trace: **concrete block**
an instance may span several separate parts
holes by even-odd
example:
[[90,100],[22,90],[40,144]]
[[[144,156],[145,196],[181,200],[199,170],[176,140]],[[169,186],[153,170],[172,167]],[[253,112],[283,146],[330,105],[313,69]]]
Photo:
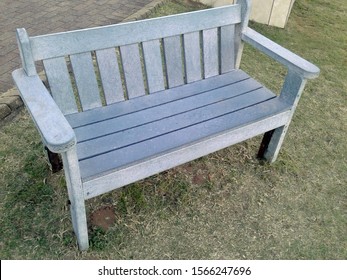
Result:
[[4,96],[0,97],[0,105],[6,105],[12,109],[10,110],[15,110],[23,105],[23,103],[20,97],[18,96],[7,96],[3,97]]
[[11,108],[5,104],[0,104],[0,120],[4,120],[3,119],[11,114]]

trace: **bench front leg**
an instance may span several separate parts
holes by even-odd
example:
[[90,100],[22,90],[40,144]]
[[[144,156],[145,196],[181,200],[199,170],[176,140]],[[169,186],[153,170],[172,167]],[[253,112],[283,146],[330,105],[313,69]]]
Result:
[[65,175],[70,203],[70,208],[72,220],[74,231],[77,237],[78,244],[80,251],[87,250],[89,246],[87,222],[85,205],[85,201],[82,183],[80,173],[77,155],[76,150],[76,146],[67,151],[62,153],[62,157]]
[[304,77],[289,69],[287,76],[286,76],[284,84],[279,98],[292,106],[291,113],[288,121],[285,125],[274,130],[268,132],[264,135],[258,154],[258,158],[263,158],[272,163],[276,160],[283,142],[292,118],[300,98],[306,83],[306,79]]

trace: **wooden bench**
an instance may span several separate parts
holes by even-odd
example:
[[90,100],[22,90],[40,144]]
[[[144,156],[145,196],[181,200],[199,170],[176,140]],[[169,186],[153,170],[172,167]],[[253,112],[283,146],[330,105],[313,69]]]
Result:
[[[29,111],[46,147],[52,152],[61,154],[67,183],[73,225],[81,251],[88,248],[88,235],[85,205],[85,200],[115,189],[261,134],[265,133],[259,155],[271,162],[275,161],[297,104],[307,79],[316,78],[320,72],[317,67],[266,38],[248,27],[250,0],[242,0],[234,5],[153,19],[40,36],[29,37],[24,29],[17,29],[17,35],[23,67],[13,72],[13,78]],[[277,96],[239,68],[244,41],[287,66],[288,71],[281,94]],[[42,61],[49,86],[45,87],[36,71],[36,61]]]

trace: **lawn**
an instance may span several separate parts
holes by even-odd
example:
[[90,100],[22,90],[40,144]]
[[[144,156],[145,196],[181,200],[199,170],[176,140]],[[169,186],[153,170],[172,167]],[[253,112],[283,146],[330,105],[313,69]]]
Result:
[[[261,138],[255,138],[102,196],[87,201],[88,216],[100,207],[107,206],[115,210],[116,222],[107,232],[94,226],[90,230],[90,250],[82,253],[78,251],[70,220],[65,183],[62,172],[52,174],[49,170],[39,137],[25,109],[13,122],[0,129],[0,259],[347,259],[347,120],[347,2],[343,0],[296,0],[286,29],[280,29],[254,23],[249,24],[256,30],[319,66],[321,70],[320,78],[308,82],[277,161],[270,165],[257,159],[256,154]],[[246,45],[241,67],[277,93],[281,87],[286,71],[279,65]],[[203,8],[182,0],[168,2],[150,16],[156,16]]]

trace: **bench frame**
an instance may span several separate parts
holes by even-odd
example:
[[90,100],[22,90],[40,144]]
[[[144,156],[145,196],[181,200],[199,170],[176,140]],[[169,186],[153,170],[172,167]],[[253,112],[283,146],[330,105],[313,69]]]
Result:
[[[310,63],[266,38],[248,27],[248,22],[250,10],[250,0],[240,0],[236,2],[240,9],[241,23],[237,25],[236,31],[240,39],[236,44],[236,69],[240,66],[243,44],[247,43],[284,65],[289,69],[278,100],[290,105],[291,110],[284,112],[281,121],[276,122],[281,116],[275,116],[267,126],[256,129],[260,124],[256,122],[247,127],[247,132],[241,129],[237,129],[230,132],[212,137],[191,145],[133,165],[106,175],[102,179],[98,178],[82,182],[76,147],[76,137],[73,129],[45,86],[41,81],[36,71],[35,62],[42,53],[33,52],[33,42],[24,29],[17,29],[17,36],[23,67],[13,72],[13,78],[41,136],[44,144],[51,152],[61,154],[63,163],[71,209],[72,222],[80,250],[87,250],[89,246],[88,237],[87,221],[85,207],[85,200],[89,198],[123,186],[162,171],[228,146],[242,141],[259,134],[260,131],[266,131],[259,151],[258,156],[264,158],[270,162],[274,162],[277,157],[296,107],[304,88],[307,79],[313,79],[319,75],[319,69]],[[99,189],[96,193],[90,194],[85,189]],[[145,25],[148,19],[134,24]],[[134,23],[123,23],[131,29]],[[216,13],[217,9],[211,9],[211,13]],[[224,8],[217,8],[220,13]],[[165,21],[165,17],[157,20]],[[71,34],[66,33],[69,38]],[[39,40],[35,41],[39,45]]]

